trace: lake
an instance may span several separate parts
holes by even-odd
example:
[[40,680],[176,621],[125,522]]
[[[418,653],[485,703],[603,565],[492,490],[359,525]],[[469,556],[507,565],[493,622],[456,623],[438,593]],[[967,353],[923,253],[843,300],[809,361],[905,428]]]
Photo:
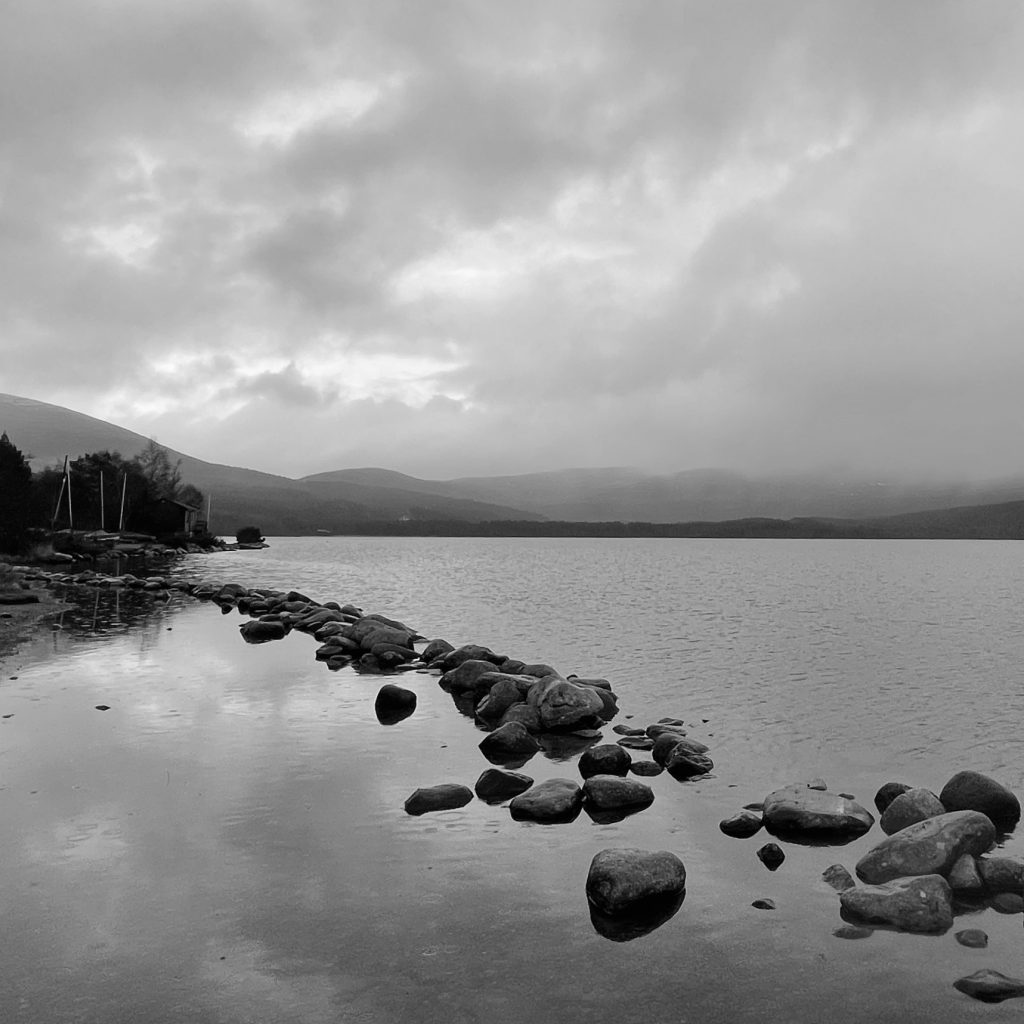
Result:
[[[372,703],[382,678],[318,664],[309,635],[251,647],[238,636],[239,616],[179,595],[161,605],[135,594],[90,591],[54,630],[2,662],[0,741],[0,884],[5,940],[0,950],[0,1020],[30,1022],[378,1022],[884,1021],[1015,1020],[1021,1004],[982,1005],[954,991],[952,982],[983,967],[1020,975],[1022,916],[975,908],[943,936],[923,937],[878,930],[862,940],[841,939],[838,898],[819,876],[836,861],[849,867],[882,837],[878,828],[843,848],[784,845],[786,862],[772,874],[754,856],[768,835],[740,841],[722,836],[717,821],[787,783],[819,777],[873,809],[872,795],[888,779],[938,790],[955,771],[971,767],[1024,794],[1021,723],[1024,718],[1024,547],[1011,542],[350,538],[272,538],[267,550],[188,556],[174,574],[296,590],[403,619],[423,633],[610,680],[619,698],[619,722],[638,725],[677,715],[711,748],[715,772],[686,784],[658,775],[653,806],[618,823],[545,826],[512,821],[507,808],[474,802],[459,810],[410,818],[402,802],[418,786],[450,781],[471,785],[488,765],[476,747],[483,735],[426,673],[401,675],[420,697],[416,714],[393,727],[378,723]],[[590,860],[602,848],[672,849],[688,867],[687,898],[671,921],[633,942],[612,942],[594,930],[583,889]],[[575,762],[536,756],[521,770],[538,779],[579,776]],[[964,949],[952,933],[970,926],[989,932],[988,949]],[[762,896],[777,902],[774,912],[750,907]],[[1004,852],[1024,856],[1016,833]]]

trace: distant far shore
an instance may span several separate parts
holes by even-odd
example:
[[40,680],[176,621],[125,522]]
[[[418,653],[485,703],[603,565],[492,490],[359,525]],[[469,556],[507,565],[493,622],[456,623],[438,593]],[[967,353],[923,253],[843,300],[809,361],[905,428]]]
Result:
[[716,522],[659,523],[643,522],[492,521],[482,522],[463,522],[447,520],[374,521],[349,524],[338,530],[293,534],[299,536],[495,537],[669,538],[830,539],[961,539],[1024,540],[1024,513],[993,516],[956,515],[962,510],[952,509],[941,512],[897,516],[876,520],[836,520],[813,518],[776,519],[768,518],[748,518]]

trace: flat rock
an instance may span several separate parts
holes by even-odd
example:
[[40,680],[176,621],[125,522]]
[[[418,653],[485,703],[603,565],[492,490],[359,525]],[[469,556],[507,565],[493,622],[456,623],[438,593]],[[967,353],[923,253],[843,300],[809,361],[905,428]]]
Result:
[[967,810],[946,813],[909,826],[884,840],[862,857],[856,866],[856,873],[862,881],[874,884],[882,883],[898,877],[937,874],[945,876],[963,854],[979,856],[990,848],[996,839],[995,827],[987,817],[979,812]]
[[988,934],[979,929],[965,929],[955,933],[955,938],[958,943],[969,948],[986,948],[988,944]]
[[957,990],[983,1002],[999,1002],[1024,995],[1024,980],[1010,977],[989,969],[983,969],[959,979],[953,984]]
[[593,859],[588,874],[586,889],[588,900],[604,914],[613,915],[629,911],[638,905],[657,900],[673,900],[685,892],[686,872],[683,863],[676,855],[668,851],[653,852],[631,848],[614,848],[600,851]]
[[409,815],[418,816],[429,812],[459,808],[469,803],[473,798],[473,792],[467,787],[460,784],[446,783],[428,787],[419,788],[405,801],[404,808]]
[[632,761],[629,767],[630,773],[643,777],[653,777],[662,774],[665,769],[660,765],[653,761],[645,760]]
[[258,644],[281,639],[287,634],[287,628],[283,622],[277,621],[271,621],[253,620],[242,624],[239,629],[244,640],[250,644]]
[[856,836],[868,831],[874,822],[874,817],[858,803],[835,793],[810,789],[801,784],[794,784],[773,792],[765,799],[763,810],[765,823],[769,830],[778,834],[796,834],[815,837]]
[[897,878],[882,884],[855,887],[839,894],[843,912],[856,921],[873,925],[887,925],[900,931],[927,934],[936,934],[946,931],[953,924],[952,892],[946,880],[939,874],[929,874],[908,878]]
[[676,779],[681,781],[707,774],[714,769],[714,764],[710,757],[702,753],[693,753],[685,749],[680,745],[676,745],[669,753],[664,763],[665,769]]

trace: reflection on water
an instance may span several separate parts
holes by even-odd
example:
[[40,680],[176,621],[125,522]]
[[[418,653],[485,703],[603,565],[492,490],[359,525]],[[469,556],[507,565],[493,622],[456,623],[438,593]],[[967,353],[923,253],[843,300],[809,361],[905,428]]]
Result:
[[[622,821],[538,825],[513,821],[507,807],[475,801],[457,810],[409,818],[401,806],[417,786],[474,781],[488,765],[478,749],[481,733],[427,674],[407,673],[399,681],[418,695],[413,715],[383,727],[374,711],[381,678],[328,669],[312,657],[316,642],[302,634],[254,647],[240,640],[237,617],[178,596],[163,604],[129,591],[83,592],[50,638],[55,657],[26,660],[1,686],[0,752],[0,888],[6,941],[0,949],[0,1017],[7,1022],[104,1022],[656,1020],[762,1021],[767,1007],[786,1020],[850,1021],[931,1021],[977,1010],[951,983],[982,966],[1019,974],[1022,918],[966,904],[959,919],[990,933],[988,950],[965,949],[949,935],[926,939],[873,929],[867,942],[844,942],[837,896],[819,877],[832,862],[851,866],[880,836],[877,830],[843,848],[787,846],[784,865],[770,874],[755,857],[759,844],[722,836],[717,821],[780,785],[816,775],[865,802],[889,777],[935,789],[960,767],[988,771],[1024,792],[1018,741],[1022,642],[1016,545],[414,541],[279,541],[269,551],[191,559],[180,571],[302,589],[390,614],[457,643],[475,641],[569,671],[609,676],[620,696],[621,720],[640,725],[676,713],[713,752],[715,775],[679,784],[666,774],[650,779],[655,805]],[[687,897],[664,921],[624,923],[617,937],[593,922],[583,887],[593,854],[612,845],[674,851],[688,867]],[[537,780],[573,775],[577,751],[532,758],[527,771]],[[986,1020],[1011,1020],[1013,1002],[984,1009]],[[762,897],[776,901],[771,914],[750,907]],[[1021,855],[1015,832],[1004,850]]]

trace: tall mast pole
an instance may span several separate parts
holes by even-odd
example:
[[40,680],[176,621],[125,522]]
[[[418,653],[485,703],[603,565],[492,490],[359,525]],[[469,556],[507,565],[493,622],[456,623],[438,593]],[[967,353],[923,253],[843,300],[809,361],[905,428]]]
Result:
[[68,467],[66,471],[67,475],[67,498],[69,521],[69,530],[73,533],[73,517],[70,473],[70,468]]
[[67,456],[65,456],[64,469],[62,475],[60,488],[55,506],[54,512],[51,521],[51,531],[55,529],[57,519],[67,480]]
[[123,474],[123,480],[118,533],[123,532],[124,528],[124,513],[127,477],[127,471],[125,470]]
[[100,497],[100,515],[101,523],[100,528],[102,532],[105,532],[105,519],[104,496],[104,481],[102,469],[99,473]]

